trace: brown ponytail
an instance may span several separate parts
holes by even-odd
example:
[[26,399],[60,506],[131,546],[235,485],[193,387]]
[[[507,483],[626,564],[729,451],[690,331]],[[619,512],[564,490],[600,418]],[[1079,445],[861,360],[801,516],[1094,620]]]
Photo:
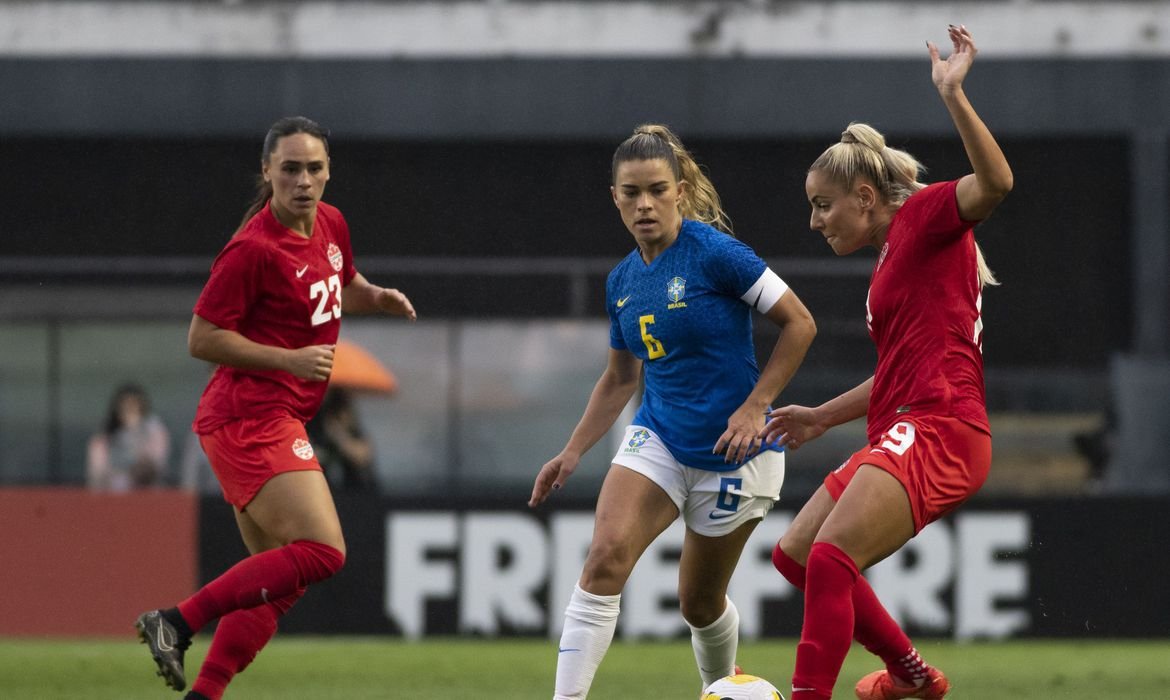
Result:
[[243,229],[246,224],[260,211],[271,197],[273,192],[271,183],[265,181],[262,176],[258,176],[255,196],[249,205],[236,229],[236,233]]
[[644,124],[637,127],[632,135],[619,145],[614,154],[611,169],[611,178],[616,176],[618,167],[621,163],[636,160],[663,160],[668,163],[677,181],[688,183],[680,203],[681,216],[709,224],[733,236],[732,223],[722,207],[720,198],[713,184],[700,166],[674,133],[667,126],[655,124]]

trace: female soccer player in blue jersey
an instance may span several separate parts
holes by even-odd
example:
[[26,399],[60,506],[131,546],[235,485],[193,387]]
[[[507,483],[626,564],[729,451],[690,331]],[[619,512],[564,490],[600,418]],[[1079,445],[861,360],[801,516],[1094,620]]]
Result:
[[[554,700],[584,699],[614,633],[622,588],[643,550],[681,514],[687,526],[678,576],[681,612],[692,630],[693,647],[704,686],[734,671],[739,615],[726,594],[728,583],[751,531],[778,499],[784,473],[784,453],[758,440],[769,405],[794,375],[817,331],[811,316],[792,290],[747,246],[733,237],[714,187],[675,135],[663,125],[642,125],[616,149],[612,164],[612,198],[637,247],[611,271],[607,281],[607,310],[611,324],[608,363],[563,451],[541,467],[528,505],[535,507],[566,482],[585,452],[607,433],[636,390],[642,370],[646,373],[643,400],[606,477],[597,501],[594,533],[584,569],[567,607],[556,676]],[[756,308],[781,328],[780,338],[762,373],[757,369],[752,338],[751,309]]]

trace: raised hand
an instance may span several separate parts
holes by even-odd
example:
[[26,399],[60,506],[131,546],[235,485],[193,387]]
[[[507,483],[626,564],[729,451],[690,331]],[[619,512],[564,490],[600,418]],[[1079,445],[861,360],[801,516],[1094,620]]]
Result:
[[952,91],[960,87],[972,64],[977,52],[972,36],[964,25],[948,25],[948,33],[953,45],[952,55],[945,59],[941,59],[939,48],[933,43],[928,41],[927,45],[932,63],[932,80],[940,92]]

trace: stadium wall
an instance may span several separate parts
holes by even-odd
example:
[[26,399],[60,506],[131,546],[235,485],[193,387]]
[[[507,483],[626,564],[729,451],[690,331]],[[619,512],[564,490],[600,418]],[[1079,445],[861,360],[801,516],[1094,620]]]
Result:
[[[977,498],[954,516],[928,527],[898,554],[870,570],[868,577],[893,614],[918,635],[970,639],[1018,637],[1163,637],[1170,633],[1170,600],[1162,594],[1170,563],[1164,557],[1149,557],[1150,548],[1170,538],[1166,498],[1008,500]],[[414,637],[458,634],[490,637],[498,635],[558,636],[562,611],[583,563],[592,530],[592,511],[582,503],[533,512],[514,502],[437,499],[407,501],[337,495],[349,547],[347,566],[337,577],[312,588],[281,627],[291,633],[393,634]],[[801,597],[773,571],[770,550],[799,505],[784,503],[757,528],[732,583],[746,638],[799,635]],[[677,523],[645,553],[625,590],[619,634],[626,638],[667,638],[685,635],[686,629],[677,611],[676,573],[683,528]],[[203,500],[199,559],[201,579],[209,580],[244,555],[229,507],[218,499]]]
[[0,636],[131,636],[134,619],[142,610],[187,596],[195,589],[197,569],[198,498],[191,493],[171,490],[142,491],[131,494],[98,494],[79,489],[45,488],[0,489]]
[[[955,515],[928,527],[903,550],[866,573],[891,612],[916,635],[968,639],[1023,637],[1164,637],[1170,633],[1170,600],[1162,593],[1170,562],[1148,554],[1170,537],[1166,498],[1005,499],[977,498]],[[509,500],[387,499],[341,493],[336,497],[350,547],[346,566],[338,576],[314,587],[281,625],[285,633],[400,635],[409,638],[442,635],[556,637],[566,599],[579,573],[592,531],[592,510],[583,503],[567,503],[555,510],[531,511]],[[0,489],[0,636],[128,636],[136,613],[181,599],[246,555],[229,508],[221,499],[168,490],[104,496],[70,489]],[[746,638],[797,635],[801,614],[801,598],[770,567],[770,548],[791,520],[795,505],[784,503],[757,528],[732,583]],[[674,594],[682,526],[676,523],[644,555],[625,590],[619,633],[624,638],[673,638],[686,634]]]

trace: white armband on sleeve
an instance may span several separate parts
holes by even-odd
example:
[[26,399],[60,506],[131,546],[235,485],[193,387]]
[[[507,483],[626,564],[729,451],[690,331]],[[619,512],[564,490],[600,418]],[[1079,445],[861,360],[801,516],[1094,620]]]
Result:
[[760,277],[741,298],[746,303],[762,313],[767,313],[778,300],[788,291],[789,287],[778,275],[768,267]]

